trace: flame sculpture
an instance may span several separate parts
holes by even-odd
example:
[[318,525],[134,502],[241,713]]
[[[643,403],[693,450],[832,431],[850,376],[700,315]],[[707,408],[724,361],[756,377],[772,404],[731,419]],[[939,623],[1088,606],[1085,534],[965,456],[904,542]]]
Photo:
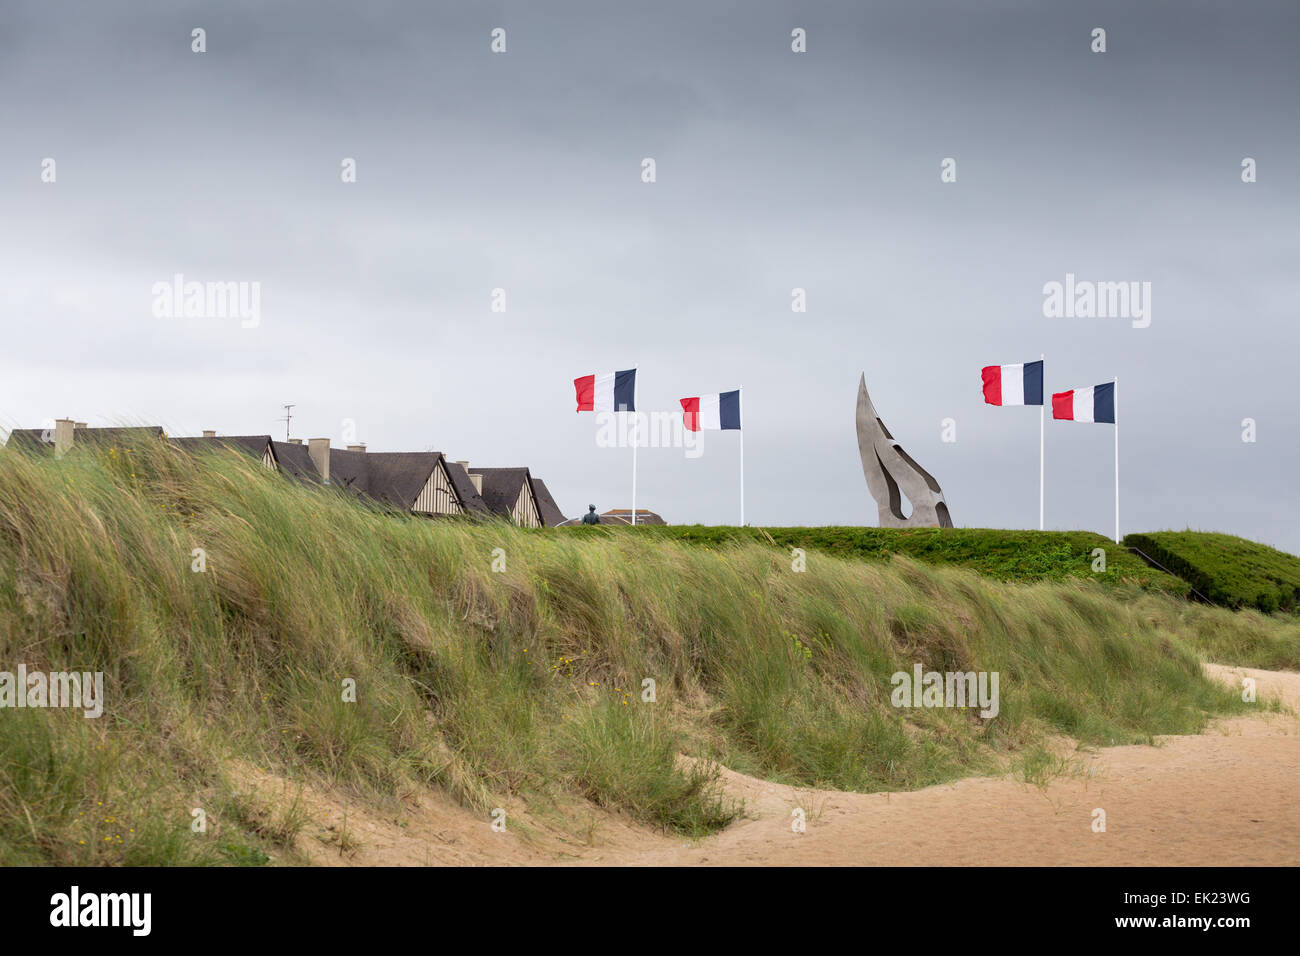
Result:
[[[878,506],[879,525],[883,527],[953,527],[942,490],[936,480],[906,453],[884,425],[869,396],[863,373],[857,400],[856,423],[861,462],[868,487]],[[902,511],[903,495],[912,504],[912,513],[908,517]]]

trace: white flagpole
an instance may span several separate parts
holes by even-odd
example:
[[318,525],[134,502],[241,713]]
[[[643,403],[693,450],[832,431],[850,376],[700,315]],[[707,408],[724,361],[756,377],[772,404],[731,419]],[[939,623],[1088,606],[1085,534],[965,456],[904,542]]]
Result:
[[1118,413],[1117,380],[1117,375],[1113,380],[1114,385],[1113,408],[1115,420],[1114,427],[1115,461],[1115,538],[1116,544],[1120,543],[1121,538],[1120,531],[1120,514],[1119,491],[1120,486],[1119,471]]
[[743,388],[739,390],[738,399],[738,405],[740,413],[741,423],[740,429],[742,433],[740,440],[740,524],[742,528],[745,524],[744,517],[744,437]]
[[1047,398],[1045,371],[1045,353],[1040,353],[1040,360],[1044,362],[1042,389],[1040,407],[1040,531],[1044,531],[1044,483],[1045,441],[1044,437],[1045,431],[1045,405]]
[[639,442],[639,421],[636,410],[636,389],[637,385],[636,366],[634,366],[634,388],[632,410],[634,428],[633,433],[633,462],[632,485],[632,507],[631,524],[635,526],[637,514],[636,505],[637,449]]

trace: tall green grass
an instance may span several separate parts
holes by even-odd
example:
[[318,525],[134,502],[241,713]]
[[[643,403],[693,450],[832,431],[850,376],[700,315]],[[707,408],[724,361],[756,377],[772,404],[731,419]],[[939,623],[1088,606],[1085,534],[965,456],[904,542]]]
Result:
[[[1194,650],[1234,633],[1232,614],[1207,609],[1215,628],[1187,622],[1176,599],[1137,592],[1123,596],[1083,580],[1017,586],[899,558],[885,566],[812,554],[804,573],[771,546],[743,545],[715,551],[650,535],[580,535],[414,518],[366,508],[344,493],[296,486],[232,451],[191,459],[158,443],[95,452],[84,448],[60,460],[0,452],[0,668],[105,671],[105,713],[98,721],[67,711],[0,710],[0,863],[256,864],[284,856],[300,820],[266,820],[237,784],[236,761],[383,804],[414,788],[434,787],[484,817],[503,799],[556,807],[584,799],[674,832],[697,836],[725,825],[739,810],[720,790],[716,763],[791,784],[858,790],[913,788],[1011,765],[1062,732],[1091,745],[1148,741],[1156,734],[1197,732],[1209,715],[1244,706],[1202,676]],[[987,723],[964,709],[894,709],[890,676],[916,663],[933,670],[1000,671],[1001,714]],[[207,832],[190,831],[192,809],[207,812]],[[194,549],[205,550],[206,571],[192,571]],[[356,681],[356,702],[342,700],[344,680]]]

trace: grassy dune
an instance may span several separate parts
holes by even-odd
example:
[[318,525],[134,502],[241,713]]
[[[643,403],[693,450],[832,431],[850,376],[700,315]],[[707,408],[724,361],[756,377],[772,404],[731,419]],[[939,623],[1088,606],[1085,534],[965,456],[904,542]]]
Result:
[[[569,535],[380,513],[340,493],[299,488],[232,452],[192,460],[161,446],[143,445],[100,453],[80,449],[61,461],[0,451],[0,669],[104,671],[106,704],[100,720],[61,710],[0,710],[0,863],[265,863],[303,824],[291,813],[269,820],[242,796],[229,771],[236,760],[381,804],[411,787],[432,787],[484,816],[504,798],[549,808],[584,799],[682,834],[704,834],[727,824],[738,811],[718,791],[715,763],[787,783],[863,791],[914,788],[990,769],[1041,770],[1050,736],[1066,733],[1088,744],[1141,742],[1156,734],[1197,732],[1209,715],[1245,706],[1201,675],[1197,654],[1269,653],[1295,666],[1300,637],[1260,614],[1240,629],[1233,614],[1156,594],[1075,581],[1016,585],[899,557],[886,565],[810,554],[806,573],[793,572],[787,552],[744,543],[721,550],[640,534]],[[892,708],[890,676],[917,663],[930,671],[999,671],[1002,712],[987,723],[965,710]],[[207,812],[207,832],[191,833],[191,809]],[[657,702],[641,701],[646,679],[656,682]],[[356,681],[356,702],[342,700],[344,680]],[[206,553],[206,571],[191,570],[198,547]]]

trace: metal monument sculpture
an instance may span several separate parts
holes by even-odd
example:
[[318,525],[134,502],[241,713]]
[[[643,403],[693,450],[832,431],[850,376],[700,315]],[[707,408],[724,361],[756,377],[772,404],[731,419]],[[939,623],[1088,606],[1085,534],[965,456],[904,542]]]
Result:
[[[952,527],[952,521],[942,491],[937,481],[907,454],[885,427],[868,394],[863,373],[857,398],[856,425],[861,461],[869,489],[878,506],[879,524],[883,527]],[[912,513],[908,517],[902,511],[903,495],[911,503]]]

